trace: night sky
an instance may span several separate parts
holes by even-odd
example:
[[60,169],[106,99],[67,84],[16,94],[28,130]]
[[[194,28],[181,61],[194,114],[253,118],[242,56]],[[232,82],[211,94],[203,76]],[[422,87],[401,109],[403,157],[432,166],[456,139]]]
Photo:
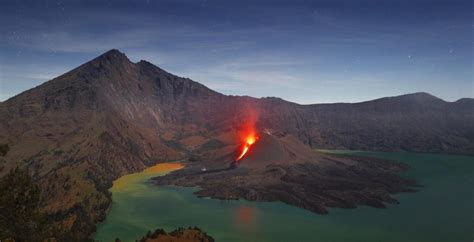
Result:
[[461,1],[378,0],[368,1],[346,0],[302,1],[175,1],[99,1],[2,1],[0,7],[0,100],[4,100],[62,74],[112,48],[121,49],[132,61],[147,60],[176,75],[188,77],[224,94],[257,96],[277,96],[297,103],[356,102],[387,96],[424,91],[449,101],[474,96],[473,77],[473,8],[471,0]]

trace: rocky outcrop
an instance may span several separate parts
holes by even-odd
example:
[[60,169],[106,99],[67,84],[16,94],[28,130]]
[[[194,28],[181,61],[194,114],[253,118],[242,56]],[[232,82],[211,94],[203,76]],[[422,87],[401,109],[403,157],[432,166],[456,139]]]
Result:
[[[153,233],[149,231],[146,235],[139,240],[141,242],[214,242],[214,239],[208,235],[200,229],[196,227],[191,227],[187,228],[179,228],[169,233],[168,233],[162,229],[156,229]],[[120,241],[118,238],[116,241]]]

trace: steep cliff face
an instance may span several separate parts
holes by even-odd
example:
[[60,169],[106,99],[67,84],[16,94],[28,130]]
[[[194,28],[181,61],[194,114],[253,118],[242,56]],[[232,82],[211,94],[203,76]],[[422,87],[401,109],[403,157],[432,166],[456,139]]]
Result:
[[184,159],[199,160],[213,159],[232,153],[238,144],[237,131],[244,120],[255,119],[258,130],[266,129],[285,134],[290,134],[313,148],[338,148],[395,151],[401,150],[431,152],[474,153],[474,103],[472,99],[462,99],[457,102],[449,103],[426,94],[420,93],[353,104],[300,105],[275,98],[262,98],[240,97],[223,95],[189,79],[175,76],[145,61],[132,64],[122,52],[112,50],[52,80],[18,95],[0,104],[0,143],[9,143],[10,151],[0,165],[0,176],[16,166],[26,167],[42,187],[44,210],[61,222],[71,239],[84,239],[94,228],[94,223],[103,218],[111,199],[107,191],[113,180],[121,175],[142,169],[150,164],[163,161]]

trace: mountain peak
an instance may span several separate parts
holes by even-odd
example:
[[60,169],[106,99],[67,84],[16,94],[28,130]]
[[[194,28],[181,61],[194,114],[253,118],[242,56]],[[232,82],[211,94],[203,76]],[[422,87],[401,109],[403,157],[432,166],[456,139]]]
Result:
[[424,98],[433,99],[433,98],[438,99],[437,97],[429,93],[425,92],[417,92],[413,93],[411,93],[404,95],[408,97],[408,96],[420,98]]
[[382,98],[377,100],[393,100],[404,101],[420,103],[442,102],[446,102],[445,101],[435,96],[425,92],[414,92],[416,93],[411,93],[397,96],[389,97]]
[[79,71],[80,70],[86,73],[105,72],[120,72],[124,70],[129,66],[134,65],[128,58],[125,54],[116,49],[111,49],[79,67]]
[[433,95],[426,92],[415,92],[417,93],[413,93],[400,96],[403,97],[411,101],[418,102],[445,102],[445,101]]
[[125,61],[130,62],[130,61],[127,56],[123,53],[116,49],[112,49],[108,51],[97,57],[96,59],[109,60],[114,60]]

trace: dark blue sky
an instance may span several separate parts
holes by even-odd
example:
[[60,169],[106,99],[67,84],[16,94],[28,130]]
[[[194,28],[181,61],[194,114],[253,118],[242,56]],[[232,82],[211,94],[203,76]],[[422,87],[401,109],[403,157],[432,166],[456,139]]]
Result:
[[351,0],[289,1],[175,1],[135,1],[9,1],[1,0],[0,8],[0,100],[4,100],[65,72],[112,48],[120,49],[134,61],[145,59],[177,75],[191,78],[225,94],[259,96],[278,96],[297,103],[353,102],[420,91],[425,91],[450,101],[463,97],[473,97],[473,10],[472,1],[447,0],[443,1],[395,0],[355,1]]

